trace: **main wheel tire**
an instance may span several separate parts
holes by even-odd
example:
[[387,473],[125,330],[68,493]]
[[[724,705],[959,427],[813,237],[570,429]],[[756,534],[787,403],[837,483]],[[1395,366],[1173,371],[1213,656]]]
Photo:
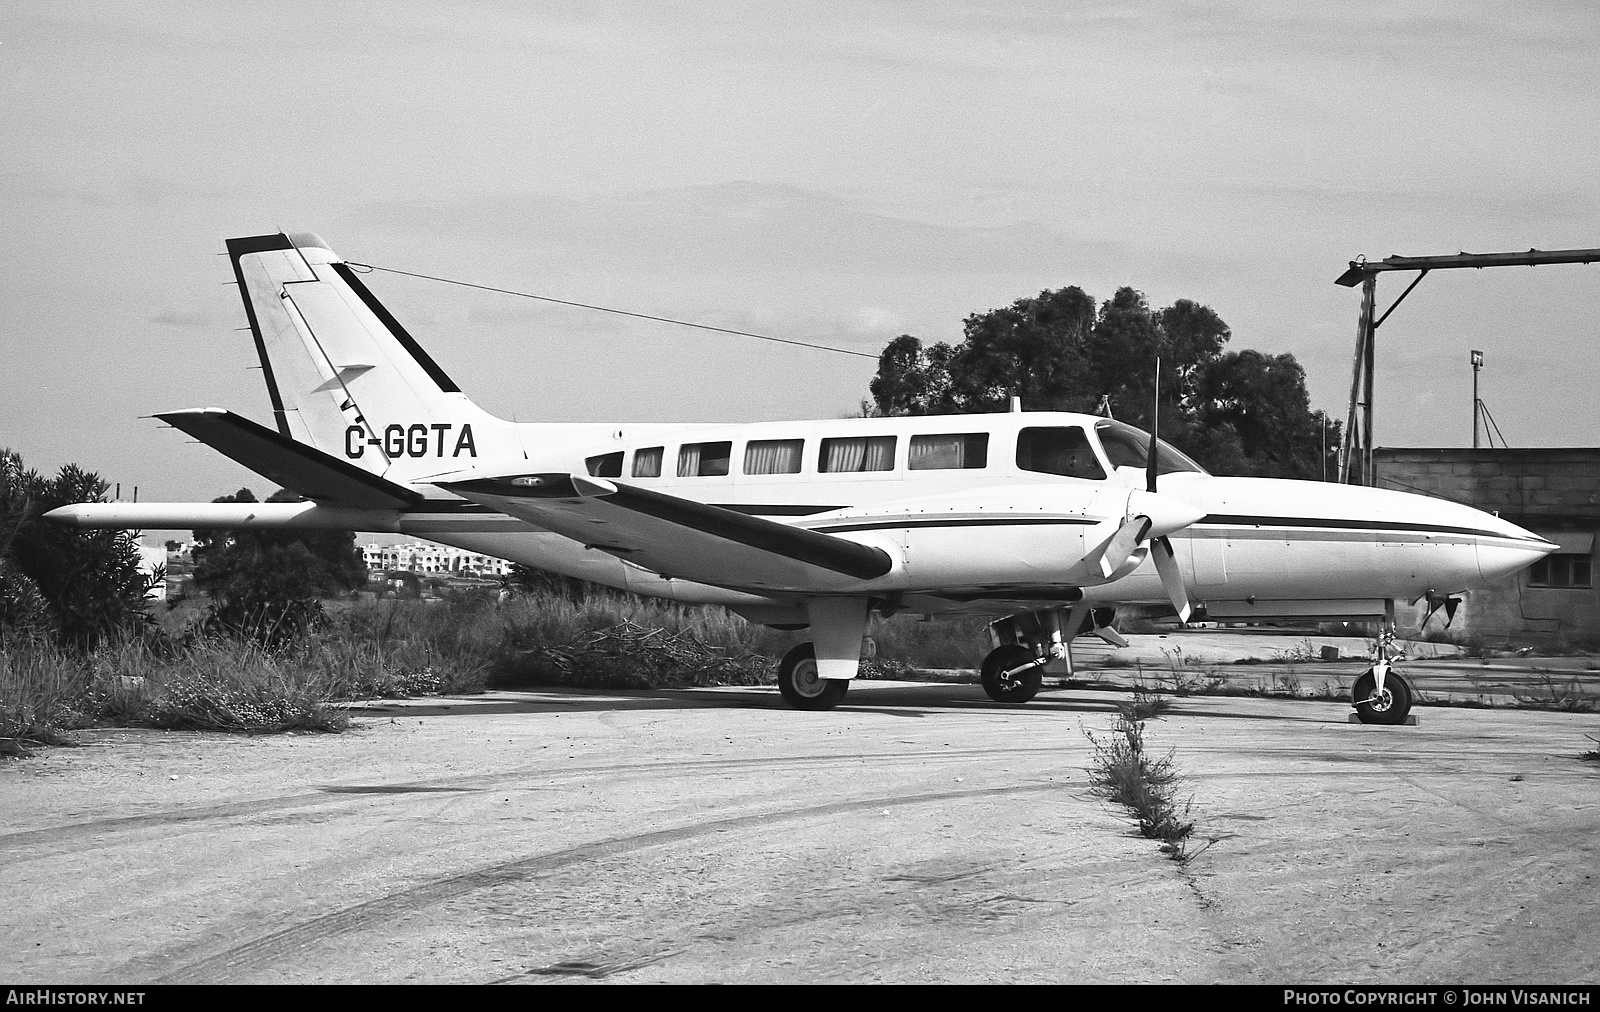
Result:
[[981,669],[981,681],[986,694],[993,700],[1000,703],[1020,704],[1032,699],[1042,684],[1042,666],[1037,665],[1011,676],[1005,673],[1036,659],[1032,650],[1013,644],[1007,644],[996,648],[985,657]]
[[798,709],[818,711],[832,709],[842,701],[850,685],[849,680],[819,678],[814,646],[808,642],[792,648],[779,663],[778,684],[781,695],[791,705]]
[[1414,693],[1408,681],[1392,670],[1385,677],[1383,694],[1376,695],[1376,677],[1371,668],[1357,679],[1352,688],[1352,702],[1362,724],[1399,725],[1405,721],[1413,705]]

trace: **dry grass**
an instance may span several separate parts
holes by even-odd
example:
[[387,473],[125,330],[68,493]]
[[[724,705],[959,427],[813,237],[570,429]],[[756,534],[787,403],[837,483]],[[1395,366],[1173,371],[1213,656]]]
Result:
[[115,725],[181,729],[212,729],[263,733],[290,730],[341,730],[349,719],[329,701],[336,698],[341,679],[333,670],[266,653],[252,645],[228,641],[201,641],[173,650],[143,639],[129,638],[83,654],[39,645],[0,651],[0,737],[13,743],[6,751],[20,753],[22,740],[56,745],[64,741],[62,732],[93,726]]
[[1570,712],[1593,712],[1600,707],[1600,695],[1585,689],[1576,678],[1560,681],[1546,675],[1541,677],[1539,688],[1523,692],[1517,692],[1512,695],[1520,708]]
[[708,680],[751,682],[771,679],[771,661],[799,637],[752,625],[721,609],[602,594],[581,603],[550,593],[501,602],[486,594],[454,601],[362,601],[330,603],[327,623],[289,648],[270,652],[252,643],[187,634],[128,638],[80,654],[37,643],[11,644],[0,652],[0,753],[18,754],[22,741],[60,743],[63,732],[91,726],[118,725],[267,733],[290,730],[341,730],[349,721],[338,703],[354,699],[482,690],[490,678],[526,674],[532,657],[541,660],[550,683],[603,685],[706,684]]

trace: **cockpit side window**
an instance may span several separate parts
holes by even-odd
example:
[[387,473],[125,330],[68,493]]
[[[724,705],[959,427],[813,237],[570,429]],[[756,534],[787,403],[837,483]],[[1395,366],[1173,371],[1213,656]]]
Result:
[[1095,480],[1106,478],[1104,470],[1095,455],[1085,431],[1079,426],[1027,427],[1020,430],[1015,461],[1020,470]]
[[[1097,422],[1094,429],[1113,468],[1131,467],[1146,468],[1150,436],[1138,428],[1113,420]],[[1207,473],[1202,467],[1166,442],[1157,439],[1156,464],[1157,474],[1184,472]]]

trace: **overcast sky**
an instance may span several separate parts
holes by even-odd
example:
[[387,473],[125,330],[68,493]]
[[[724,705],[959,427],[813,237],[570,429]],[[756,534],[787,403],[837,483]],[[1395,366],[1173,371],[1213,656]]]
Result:
[[[11,0],[0,7],[0,438],[41,471],[76,461],[148,499],[203,499],[267,482],[142,415],[215,404],[271,424],[266,395],[221,246],[226,237],[283,230],[316,232],[350,260],[872,352],[900,333],[956,342],[965,315],[1073,283],[1101,300],[1128,283],[1158,306],[1186,297],[1211,305],[1233,328],[1233,348],[1293,353],[1307,370],[1314,406],[1345,415],[1359,294],[1332,283],[1354,256],[1600,247],[1600,4],[1290,3],[437,3],[87,4]],[[470,396],[517,420],[736,420],[843,416],[860,405],[875,363],[376,274],[368,281]],[[1380,445],[1471,445],[1469,349],[1484,349],[1483,395],[1512,446],[1600,445],[1600,264],[1432,273],[1379,332],[1377,436]],[[1407,274],[1380,279],[1380,308],[1402,291]]]

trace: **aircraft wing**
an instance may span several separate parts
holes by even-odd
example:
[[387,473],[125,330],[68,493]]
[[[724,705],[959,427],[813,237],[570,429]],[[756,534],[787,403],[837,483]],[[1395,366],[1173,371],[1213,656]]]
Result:
[[756,591],[836,592],[882,576],[895,568],[891,557],[882,548],[604,479],[558,473],[439,483],[442,488],[669,577]]
[[392,510],[414,507],[423,501],[422,495],[231,412],[216,408],[203,408],[156,414],[159,418],[282,487],[324,505],[365,509]]

